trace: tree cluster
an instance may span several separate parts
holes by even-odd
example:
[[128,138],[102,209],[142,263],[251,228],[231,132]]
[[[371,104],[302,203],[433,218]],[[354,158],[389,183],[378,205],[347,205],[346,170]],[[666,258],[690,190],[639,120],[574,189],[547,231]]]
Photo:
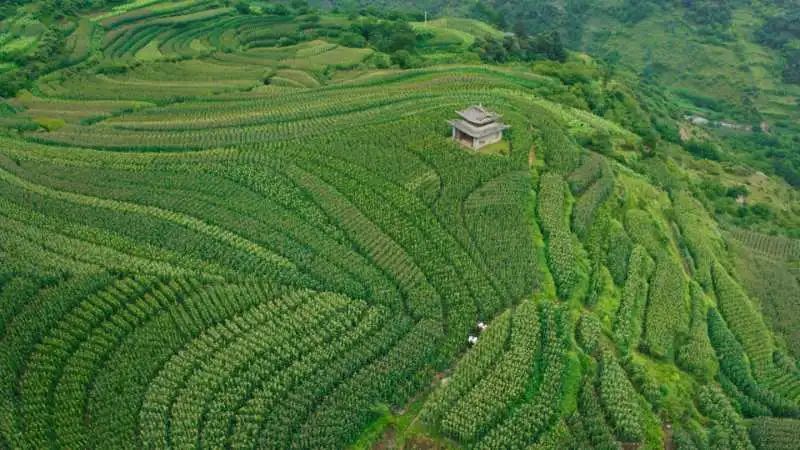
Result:
[[362,36],[369,45],[384,53],[393,53],[400,50],[413,51],[417,43],[417,35],[412,28],[409,23],[401,20],[393,21],[368,18],[364,20],[357,21],[351,25],[351,30],[355,33]]
[[424,39],[423,35],[416,33],[408,22],[402,19],[394,20],[388,20],[369,17],[353,22],[350,32],[343,36],[343,44],[348,46],[361,47],[368,45],[381,52],[391,54],[391,62],[403,68],[413,67],[417,64],[416,49],[419,43]]
[[731,3],[727,0],[683,0],[683,4],[687,10],[686,15],[688,19],[697,24],[706,26],[727,28],[730,24],[732,19],[732,8]]
[[503,38],[496,38],[489,36],[476,40],[472,47],[473,50],[477,51],[481,59],[486,62],[502,63],[512,61],[531,61],[545,59],[565,62],[567,54],[558,31],[554,31],[532,36],[506,34]]
[[785,62],[783,70],[783,78],[788,83],[796,83],[800,84],[800,48],[792,44],[800,39],[800,10],[794,9],[772,17],[767,20],[757,34],[757,38],[759,42],[773,49],[781,50],[783,54]]

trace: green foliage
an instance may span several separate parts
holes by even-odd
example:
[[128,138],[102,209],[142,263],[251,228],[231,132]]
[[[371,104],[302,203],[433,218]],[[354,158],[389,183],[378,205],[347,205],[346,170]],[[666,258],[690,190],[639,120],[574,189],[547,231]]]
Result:
[[682,428],[675,428],[673,434],[673,443],[678,450],[697,450],[708,447],[707,443],[702,437],[692,433],[689,431]]
[[696,272],[695,276],[704,288],[710,289],[712,285],[711,267],[718,256],[723,255],[723,242],[717,227],[702,205],[687,192],[681,191],[676,194],[673,203],[676,221],[679,226],[685,242],[690,251]]
[[571,449],[582,449],[591,448],[601,450],[611,450],[622,448],[614,437],[609,426],[606,422],[603,411],[594,386],[591,377],[584,377],[579,398],[579,412],[570,418],[568,422],[572,433]]
[[717,161],[721,160],[722,158],[720,151],[716,145],[708,141],[690,140],[683,145],[689,153],[699,158]]
[[691,304],[690,325],[688,337],[683,345],[679,347],[676,356],[676,362],[683,368],[704,382],[709,382],[714,378],[718,370],[718,364],[709,338],[708,331],[705,297],[701,287],[695,283],[690,283]]
[[360,35],[372,46],[378,50],[385,53],[394,53],[402,50],[408,52],[414,51],[417,45],[419,37],[407,22],[401,21],[380,20],[369,18],[370,19],[354,22],[351,26],[353,32]]
[[[586,1],[450,5],[452,12],[473,11],[516,31],[512,36],[477,21],[445,17],[423,22],[422,11],[435,15],[439,0],[416,3],[420,11],[338,3],[335,13],[302,0],[281,3],[205,0],[128,2],[32,0],[22,8],[0,5],[0,90],[11,96],[22,86],[31,89],[0,104],[0,448],[342,448],[381,435],[401,446],[443,440],[469,448],[620,448],[619,439],[656,449],[662,436],[656,413],[675,423],[675,445],[724,448],[744,447],[737,409],[747,416],[796,415],[800,370],[768,329],[732,274],[742,259],[723,245],[714,217],[688,195],[730,203],[740,194],[763,197],[765,190],[730,167],[694,161],[657,136],[680,142],[678,106],[660,83],[659,48],[646,54],[646,83],[637,83],[624,66],[640,67],[636,52],[599,59],[564,51],[563,41],[603,46],[615,36],[582,36],[583,22],[601,25],[612,15],[654,30],[661,7],[648,2],[632,15],[632,3],[602,10]],[[485,103],[511,123],[502,154],[463,151],[450,142],[444,123],[457,109]],[[795,160],[786,124],[775,124],[772,134],[743,135],[738,143],[783,164],[770,169],[790,178]],[[794,252],[781,241],[754,243],[760,256],[788,266]],[[722,367],[716,378],[730,400],[713,390],[700,399],[700,418],[689,397],[697,383],[712,385],[717,355]],[[761,201],[736,210],[764,221],[794,214]],[[706,317],[706,295],[687,273],[716,295],[723,316]],[[723,110],[740,102],[711,93],[697,101]],[[709,138],[728,159],[729,141]],[[478,64],[478,54],[510,65]],[[725,37],[724,23],[702,29]],[[782,102],[750,93],[748,101]],[[681,79],[690,94],[698,92],[691,79]],[[671,355],[691,376],[671,367]],[[468,334],[480,338],[466,353]]]
[[[497,335],[492,335],[492,328],[503,324],[493,322],[478,342],[457,367],[453,377],[432,394],[423,411],[423,418],[460,442],[481,448],[486,447],[523,448],[547,430],[558,416],[563,377],[565,370],[569,325],[562,309],[547,303],[538,308],[534,301],[525,301],[512,312],[500,317],[510,317],[510,336],[507,349],[499,346],[504,341],[496,341]],[[507,328],[494,332],[506,337]],[[484,339],[492,340],[484,345]]]
[[234,4],[234,8],[241,14],[250,14],[251,12],[250,6],[248,2],[241,0],[239,1],[238,1]]
[[710,309],[708,316],[709,336],[719,359],[720,370],[742,395],[754,400],[755,405],[750,406],[750,402],[745,401],[741,402],[742,414],[746,416],[759,415],[765,411],[759,405],[767,406],[776,415],[781,416],[796,417],[800,416],[800,409],[792,402],[769,390],[762,387],[753,377],[744,350],[715,309]]
[[567,185],[561,176],[555,173],[548,172],[542,175],[540,182],[538,200],[538,213],[547,241],[547,252],[549,266],[555,280],[557,289],[560,296],[565,299],[569,298],[579,281],[578,257],[572,235],[566,222]]
[[793,271],[793,261],[800,260],[800,241],[794,240],[779,236],[770,236],[755,232],[738,229],[732,231],[729,250],[734,262],[735,273],[752,298],[758,299],[760,308],[772,331],[779,335],[785,342],[786,348],[795,358],[800,357],[800,330],[796,325],[796,318],[800,316],[800,282]]
[[574,231],[581,239],[585,239],[588,233],[589,229],[596,220],[596,215],[603,204],[609,197],[613,190],[614,180],[609,168],[603,164],[601,171],[601,176],[593,183],[578,197],[573,208],[572,215],[572,226]]
[[623,226],[617,220],[610,220],[608,228],[608,239],[605,263],[609,270],[616,284],[621,286],[625,283],[628,271],[629,258],[631,257],[633,247],[633,243],[627,234]]
[[454,404],[443,417],[441,425],[443,431],[461,441],[472,442],[496,426],[507,413],[509,407],[517,402],[524,395],[529,379],[532,375],[533,362],[540,344],[540,335],[539,322],[535,303],[528,301],[521,304],[514,313],[508,350],[499,360],[488,374]]
[[576,338],[577,342],[584,350],[587,354],[594,354],[598,348],[600,339],[602,334],[601,325],[598,319],[592,314],[585,313],[581,315],[576,332]]
[[573,171],[580,165],[582,157],[581,149],[578,145],[565,131],[564,126],[545,111],[537,111],[537,122],[538,140],[537,147],[542,149],[545,161],[549,169],[565,176]]
[[623,289],[619,307],[616,316],[613,329],[615,342],[623,353],[627,353],[638,343],[642,330],[642,320],[648,293],[648,280],[655,264],[642,246],[634,246],[628,265],[628,273]]
[[686,300],[688,292],[681,264],[673,257],[667,254],[663,254],[656,261],[655,269],[649,285],[647,306],[645,315],[644,334],[642,344],[648,352],[657,357],[671,357],[674,353],[676,341],[687,333],[689,325],[689,313]]
[[755,450],[749,439],[747,430],[742,420],[723,393],[718,388],[711,386],[700,386],[697,398],[699,411],[715,421],[709,432],[709,448],[721,450],[725,449],[734,450]]
[[566,197],[567,193],[566,184],[561,176],[555,173],[547,172],[540,177],[538,196],[538,214],[542,227],[545,232],[551,232],[563,227],[566,216]]
[[794,40],[800,39],[800,11],[793,9],[788,9],[777,14],[767,19],[757,34],[759,41],[770,47],[777,49],[782,48]]
[[422,412],[422,419],[431,424],[439,424],[443,415],[462,397],[468,394],[492,369],[505,352],[511,325],[512,311],[508,310],[492,321],[486,331],[482,333],[476,346],[467,352],[465,356],[461,358],[455,368],[452,376],[444,380],[441,387],[433,392],[427,401]]
[[715,292],[720,311],[739,342],[741,343],[750,359],[756,378],[767,377],[772,368],[772,354],[774,347],[772,339],[761,316],[755,309],[750,300],[738,284],[718,262],[712,268]]
[[588,153],[584,159],[582,164],[571,173],[567,178],[571,192],[576,195],[584,192],[602,176],[607,174],[609,169],[605,160],[601,155],[594,153]]
[[401,49],[395,52],[391,56],[391,62],[397,65],[401,68],[405,69],[413,67],[417,65],[418,63],[414,56],[406,50]]
[[40,126],[48,131],[56,131],[60,129],[66,125],[64,120],[44,117],[36,117],[33,121]]
[[718,375],[719,383],[723,390],[739,413],[745,417],[751,417],[768,416],[772,414],[768,406],[749,396],[745,393],[732,381],[723,373]]
[[618,439],[623,442],[641,442],[644,437],[642,413],[637,399],[638,395],[625,373],[611,352],[605,350],[600,360],[598,390],[603,407]]
[[687,7],[686,18],[701,25],[705,25],[715,27],[726,27],[730,25],[732,18],[732,6],[730,1],[726,0],[697,0],[683,3]]
[[537,360],[540,378],[534,395],[526,399],[508,414],[507,417],[481,439],[475,448],[484,449],[504,448],[513,449],[524,449],[539,438],[557,418],[561,411],[559,407],[564,384],[567,344],[571,330],[564,311],[561,307],[546,303],[541,307],[541,352]]
[[653,258],[660,258],[662,254],[666,252],[670,243],[669,239],[657,220],[647,211],[639,209],[629,209],[625,215],[625,228],[632,240],[636,243],[643,246]]
[[755,447],[759,449],[789,450],[797,447],[798,443],[798,430],[800,430],[800,421],[791,419],[761,418],[756,418],[749,422],[749,436]]
[[[782,75],[786,83],[800,84],[800,49],[790,49],[785,52],[785,61]],[[793,185],[797,185],[797,183],[792,183]]]
[[[3,283],[2,321],[11,351],[1,353],[2,371],[2,436],[14,446],[112,447],[186,445],[195,437],[209,447],[254,446],[285,448],[295,441],[312,448],[339,448],[353,442],[373,417],[374,404],[401,405],[430,383],[433,374],[460,353],[478,318],[491,324],[480,344],[503,325],[493,317],[535,289],[531,180],[522,154],[488,159],[458,151],[429,124],[465,100],[450,71],[429,70],[367,79],[333,89],[268,87],[267,92],[231,92],[118,113],[115,117],[88,123],[73,122],[52,133],[74,132],[85,145],[91,137],[122,148],[167,147],[184,152],[123,153],[39,145],[16,137],[4,137],[0,159],[0,249],[12,257],[2,269],[43,273],[121,273],[124,284],[103,282],[100,295],[80,294],[73,300],[62,290],[45,288],[41,295]],[[520,303],[511,341],[512,359],[501,335],[497,342],[512,374],[501,377],[517,388],[507,403],[515,406],[534,383],[540,320],[534,303],[526,323]],[[202,84],[189,69],[208,70],[209,62],[146,63],[141,69],[188,80],[170,84],[146,83],[129,95],[146,96]],[[284,303],[271,300],[301,288],[313,293],[303,309],[263,322]],[[307,54],[306,61],[338,50],[319,44],[257,52],[266,56]],[[477,75],[488,86],[513,86],[517,79],[485,70],[463,69],[470,86]],[[234,63],[239,54],[219,54],[222,74],[238,78],[249,62]],[[560,414],[560,380],[552,377],[555,388],[544,433]],[[103,111],[122,103],[50,101],[66,110],[76,103]],[[197,143],[213,147],[223,142],[238,149],[187,152]],[[494,399],[494,389],[513,392],[500,383],[484,382],[481,387]],[[489,419],[503,421],[508,405],[499,402]],[[113,95],[100,84],[82,88],[99,96]],[[530,147],[533,137],[521,132],[514,145]],[[337,134],[317,133],[332,118]],[[509,113],[508,120],[524,125],[524,115]],[[33,426],[20,431],[17,417]],[[54,381],[61,366],[70,374]],[[514,345],[527,328],[529,340]],[[89,416],[75,411],[87,405]],[[54,345],[37,346],[42,338]]]
[[478,37],[470,48],[477,51],[482,61],[496,63],[502,63],[512,61],[532,61],[542,59],[546,59],[564,62],[568,56],[563,46],[559,33],[553,31],[534,36],[518,35],[506,35],[502,39],[492,36]]
[[626,357],[622,362],[625,370],[631,382],[639,393],[643,396],[652,407],[655,412],[659,412],[663,405],[665,396],[664,385],[660,385],[651,375],[646,368],[631,357]]

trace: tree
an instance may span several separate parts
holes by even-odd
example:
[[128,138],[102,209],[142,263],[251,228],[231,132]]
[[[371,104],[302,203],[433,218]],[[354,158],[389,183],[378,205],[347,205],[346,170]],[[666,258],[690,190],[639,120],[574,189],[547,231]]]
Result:
[[411,65],[412,55],[406,50],[398,50],[392,54],[391,59],[392,63],[399,65],[402,68],[409,68]]
[[785,58],[786,62],[784,66],[783,75],[784,80],[788,83],[800,84],[800,49],[793,49],[785,52]]
[[728,27],[732,20],[732,9],[727,0],[683,0],[684,5],[687,9],[687,17],[691,20],[700,25],[719,26]]
[[349,47],[356,48],[360,48],[365,47],[367,42],[365,38],[359,34],[354,33],[350,32],[345,32],[340,35],[339,39],[339,43],[344,46]]
[[360,35],[372,46],[378,50],[385,53],[393,53],[399,50],[407,50],[409,53],[414,51],[417,44],[418,36],[407,22],[403,21],[394,21],[370,19],[362,22],[351,24],[351,31]]
[[249,14],[252,12],[248,3],[242,0],[239,1],[234,4],[234,7],[237,11],[240,14]]
[[716,146],[710,142],[704,141],[700,141],[692,139],[685,144],[685,148],[693,155],[700,158],[718,161],[721,157],[720,153]]
[[477,51],[483,61],[501,63],[509,61],[532,61],[540,59],[547,59],[565,62],[567,54],[558,32],[553,31],[533,36],[507,35],[500,39],[488,36],[483,39],[477,39],[472,48]]
[[549,31],[551,32],[541,34],[534,39],[533,43],[533,47],[537,53],[544,55],[548,59],[563,62],[566,60],[567,54],[562,42],[560,34],[556,31]]

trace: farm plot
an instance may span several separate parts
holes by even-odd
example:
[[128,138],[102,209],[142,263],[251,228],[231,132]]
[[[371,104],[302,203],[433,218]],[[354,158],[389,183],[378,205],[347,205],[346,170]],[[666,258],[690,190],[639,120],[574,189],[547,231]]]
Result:
[[[72,147],[56,146],[58,130],[24,142],[7,138],[0,155],[2,251],[20,257],[7,267],[13,280],[31,272],[40,278],[3,282],[3,294],[15,298],[3,312],[8,342],[23,353],[3,356],[10,384],[2,391],[9,412],[2,423],[18,431],[19,442],[70,447],[125,446],[183,447],[188,445],[283,448],[296,441],[306,448],[339,447],[354,440],[371,419],[375,402],[400,405],[429,382],[434,367],[448,362],[466,345],[466,336],[479,316],[487,320],[531,294],[535,283],[526,198],[531,189],[523,153],[491,159],[458,151],[441,134],[437,117],[465,102],[485,100],[485,89],[512,82],[466,71],[462,76],[423,70],[410,77],[374,79],[355,85],[320,87],[266,95],[218,97],[163,105],[118,102],[101,83],[67,101],[38,96],[19,99],[33,111],[79,110],[79,105],[113,116],[99,121],[70,120],[61,138]],[[227,62],[208,59],[146,65],[127,84],[141,88],[130,97],[156,99],[172,87],[195,90],[205,76],[226,76]],[[499,217],[518,231],[501,240],[485,239],[483,229]],[[436,208],[411,182],[432,177],[441,185]],[[511,120],[525,121],[524,105],[509,94],[501,100]],[[61,287],[76,290],[72,302],[57,306],[45,300]],[[109,153],[107,148],[132,150],[155,147],[179,151]],[[71,284],[96,279],[104,281],[89,293]],[[40,311],[47,316],[46,333],[30,321]],[[51,277],[54,284],[36,295],[36,280]],[[498,408],[495,418],[515,423],[528,413],[506,418]],[[530,320],[539,323],[538,308],[533,305]],[[117,76],[93,75],[107,84]],[[117,110],[117,106],[136,105],[135,111]],[[63,81],[52,81],[55,89],[67,89]],[[460,92],[453,79],[472,90]],[[529,146],[530,135],[514,141]],[[300,80],[304,72],[283,72]],[[538,327],[530,339],[540,340]]]
[[[0,448],[338,448],[370,444],[376,435],[486,449],[664,447],[661,417],[675,421],[675,441],[685,438],[703,448],[750,448],[751,442],[784,445],[799,410],[800,370],[782,341],[776,339],[735,272],[748,262],[722,240],[755,250],[754,257],[787,266],[796,258],[794,242],[740,231],[724,234],[687,189],[664,190],[628,165],[642,139],[618,123],[547,99],[575,97],[582,91],[518,65],[455,65],[373,71],[374,50],[333,44],[336,34],[315,34],[308,21],[265,13],[259,3],[246,14],[222,1],[139,1],[79,21],[67,41],[73,65],[38,79],[32,89],[3,104],[0,124],[18,124],[0,140]],[[446,120],[472,103],[487,105],[508,123],[503,152],[467,152],[452,142]],[[499,31],[478,22],[450,18],[415,26],[434,31],[431,47],[440,52]],[[316,26],[343,33],[350,19],[323,14]],[[612,144],[609,152],[589,152],[581,145],[596,138]],[[766,279],[793,286],[785,274]]]

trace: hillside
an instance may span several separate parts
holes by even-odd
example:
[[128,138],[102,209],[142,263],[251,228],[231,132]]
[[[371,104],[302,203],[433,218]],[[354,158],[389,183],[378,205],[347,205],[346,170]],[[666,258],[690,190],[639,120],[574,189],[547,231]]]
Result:
[[620,1],[612,0],[494,0],[475,2],[453,2],[438,0],[361,0],[357,2],[332,0],[313,4],[349,10],[354,3],[367,8],[413,11],[420,16],[426,11],[432,17],[455,15],[489,21],[501,29],[521,35],[533,35],[556,30],[570,49],[587,52],[603,60],[619,72],[627,72],[629,81],[640,80],[657,86],[684,115],[698,115],[718,123],[735,124],[740,130],[718,125],[706,129],[724,142],[729,157],[761,170],[778,174],[796,187],[800,186],[800,154],[796,151],[800,138],[800,39],[800,4],[795,0],[768,1],[710,0],[677,1],[657,0]]
[[[800,193],[781,177],[738,156],[728,136],[684,120],[684,102],[658,83],[690,89],[668,79],[642,83],[630,67],[609,65],[599,53],[566,52],[553,33],[511,37],[490,24],[463,17],[421,18],[369,11],[313,10],[302,2],[142,1],[78,3],[66,14],[47,13],[48,2],[25,2],[0,23],[6,43],[32,38],[5,76],[29,73],[0,108],[0,448],[173,448],[793,449],[800,438]],[[510,126],[500,143],[475,152],[453,142],[447,120],[470,105],[484,105]],[[68,38],[41,61],[43,35],[59,28]]]

